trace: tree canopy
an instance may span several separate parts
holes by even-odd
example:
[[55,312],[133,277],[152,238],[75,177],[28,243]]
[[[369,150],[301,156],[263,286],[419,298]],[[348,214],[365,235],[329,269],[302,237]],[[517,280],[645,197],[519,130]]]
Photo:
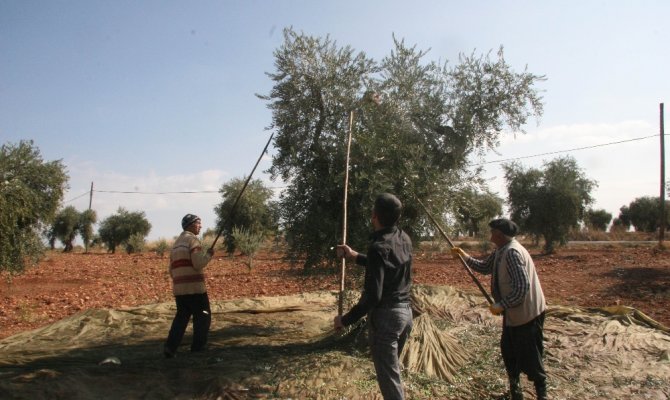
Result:
[[98,232],[101,240],[107,247],[110,252],[114,253],[118,245],[127,244],[132,235],[140,235],[145,238],[150,231],[151,225],[145,216],[145,213],[140,211],[134,212],[129,212],[123,208],[119,208],[116,214],[111,215],[101,222]]
[[44,161],[39,150],[31,141],[22,141],[17,144],[4,144],[0,150],[0,271],[7,271],[13,274],[22,272],[29,263],[37,261],[43,250],[41,234],[53,219],[67,187],[68,176],[61,160],[51,161]]
[[503,199],[492,193],[488,192],[478,192],[470,188],[467,188],[460,193],[455,209],[454,215],[458,223],[460,230],[469,235],[477,237],[481,234],[482,230],[486,228],[489,221],[502,214],[503,208]]
[[[645,196],[634,199],[628,206],[621,206],[618,221],[627,228],[632,224],[636,231],[651,232],[655,232],[660,226],[661,214],[660,203],[660,197]],[[665,205],[666,213],[666,228],[670,228],[670,201],[666,200]]]
[[251,180],[240,198],[231,216],[231,210],[243,187],[245,179],[234,179],[222,185],[219,191],[222,196],[222,202],[214,208],[217,216],[217,226],[222,232],[228,252],[233,252],[236,246],[233,233],[234,227],[251,235],[263,235],[275,231],[277,226],[275,207],[271,200],[273,194],[272,190],[266,187],[260,179]]
[[[273,179],[280,178],[289,185],[280,197],[281,218],[289,240],[289,258],[305,256],[305,267],[316,265],[332,256],[330,248],[341,236],[347,132],[353,130],[350,165],[348,238],[353,245],[362,246],[367,240],[370,212],[374,197],[381,192],[392,192],[406,204],[401,225],[412,236],[421,231],[425,221],[413,198],[420,198],[440,212],[446,210],[452,192],[468,184],[480,183],[466,165],[467,156],[497,146],[503,130],[519,131],[530,116],[542,114],[542,102],[534,85],[544,77],[525,72],[514,72],[504,59],[502,47],[496,55],[462,55],[455,66],[425,60],[427,53],[394,38],[394,47],[389,55],[380,60],[374,60],[348,46],[340,47],[328,37],[316,38],[285,29],[283,43],[274,53],[276,70],[268,75],[274,84],[269,94],[258,96],[267,101],[274,116],[270,128],[276,130],[274,144],[277,150],[270,169]],[[348,125],[353,112],[353,127]]]
[[612,214],[603,209],[590,209],[586,211],[584,220],[587,225],[596,230],[605,231],[607,230],[607,227],[612,219]]
[[544,164],[544,169],[526,168],[515,162],[503,165],[508,193],[508,203],[511,213],[511,218],[518,224],[522,231],[538,237],[543,237],[545,241],[545,253],[553,253],[556,243],[565,244],[570,228],[577,227],[578,223],[583,220],[588,206],[592,203],[591,191],[598,185],[595,181],[587,179],[574,158],[568,156],[555,159]]

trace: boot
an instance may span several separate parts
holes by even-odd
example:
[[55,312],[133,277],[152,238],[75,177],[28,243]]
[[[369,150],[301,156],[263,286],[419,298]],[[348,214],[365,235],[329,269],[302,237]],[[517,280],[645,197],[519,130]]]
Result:
[[537,398],[539,400],[547,400],[547,393],[546,380],[542,379],[544,380],[538,380],[534,382]]
[[510,399],[513,400],[523,400],[523,392],[521,388],[519,376],[515,378],[509,378],[510,386]]

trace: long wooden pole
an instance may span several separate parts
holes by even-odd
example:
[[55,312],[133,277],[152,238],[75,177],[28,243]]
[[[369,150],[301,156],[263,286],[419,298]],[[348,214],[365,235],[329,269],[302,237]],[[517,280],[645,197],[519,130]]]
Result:
[[[343,197],[343,222],[342,245],[346,244],[347,240],[347,213],[348,193],[349,171],[350,150],[351,146],[354,115],[353,109],[350,113],[349,124],[349,130],[347,144],[345,168],[344,194]],[[341,263],[340,276],[340,283],[338,307],[338,316],[343,316],[345,285],[346,259],[343,256]]]
[[665,195],[666,191],[665,184],[665,162],[664,139],[664,103],[660,103],[660,212],[659,246],[664,248],[664,243],[665,227],[667,219],[665,203]]
[[[477,286],[488,302],[489,304],[493,304],[493,301],[487,292],[479,281],[476,277],[471,269],[461,255],[459,253],[458,257],[465,268],[467,272],[473,281]],[[438,222],[428,210],[426,206],[417,198],[416,199],[417,201],[422,207],[439,232],[447,241],[452,248],[455,247],[453,243],[449,238]]]
[[[267,142],[252,170],[235,200],[230,210],[228,218],[230,222],[232,220],[236,207],[240,199],[252,177],[255,171],[263,156],[266,152],[269,145],[275,133],[273,132]],[[223,232],[224,225],[222,220],[222,225],[217,234],[209,250],[213,249],[217,241]]]

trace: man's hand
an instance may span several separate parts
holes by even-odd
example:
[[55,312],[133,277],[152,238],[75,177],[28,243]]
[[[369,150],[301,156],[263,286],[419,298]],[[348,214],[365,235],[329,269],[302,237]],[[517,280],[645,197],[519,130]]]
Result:
[[489,306],[490,311],[493,315],[497,316],[501,315],[504,311],[504,308],[498,303],[496,303]]
[[341,319],[343,318],[339,315],[334,317],[334,329],[338,331],[343,329],[344,327],[344,326]]
[[357,252],[353,250],[347,245],[337,245],[336,252],[337,256],[340,258],[354,259],[358,256],[358,252]]
[[456,258],[459,256],[463,258],[469,257],[468,256],[468,254],[463,250],[459,247],[452,247],[451,250],[452,255]]

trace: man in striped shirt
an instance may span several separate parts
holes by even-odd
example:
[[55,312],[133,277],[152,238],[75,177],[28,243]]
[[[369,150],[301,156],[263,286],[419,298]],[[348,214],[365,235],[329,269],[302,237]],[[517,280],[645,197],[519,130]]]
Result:
[[181,224],[183,231],[173,245],[170,256],[169,272],[173,283],[173,292],[176,301],[177,311],[171,326],[164,348],[164,355],[168,358],[174,357],[181,342],[190,319],[193,315],[193,338],[191,346],[191,352],[201,351],[205,349],[211,320],[211,311],[205,284],[205,276],[203,271],[213,255],[213,248],[203,253],[201,243],[197,236],[201,229],[201,219],[193,214],[188,214],[183,217]]
[[496,219],[489,223],[491,230],[491,240],[496,246],[495,252],[482,260],[471,257],[458,247],[452,248],[452,254],[461,256],[472,269],[484,274],[491,274],[491,291],[495,303],[489,307],[494,315],[503,315],[503,324],[501,340],[501,351],[510,384],[511,400],[524,399],[520,384],[520,375],[523,371],[534,384],[538,399],[547,399],[546,376],[543,364],[543,329],[546,306],[545,299],[533,261],[527,250],[514,238],[518,231],[517,224],[507,219]]

